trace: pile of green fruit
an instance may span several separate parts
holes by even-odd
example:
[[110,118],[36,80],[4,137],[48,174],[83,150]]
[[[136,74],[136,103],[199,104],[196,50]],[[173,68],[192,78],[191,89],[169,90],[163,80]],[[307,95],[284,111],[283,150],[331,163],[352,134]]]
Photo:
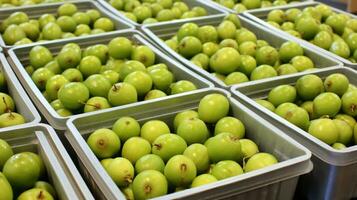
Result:
[[15,105],[14,101],[10,95],[8,94],[7,83],[4,73],[0,70],[0,128],[2,128],[16,125],[23,124],[25,123],[25,119],[22,115],[15,112]]
[[146,199],[161,196],[173,192],[196,187],[214,182],[266,167],[279,162],[274,156],[268,153],[260,152],[257,145],[252,140],[244,139],[245,133],[245,126],[239,119],[229,116],[230,103],[224,95],[214,93],[204,96],[199,103],[197,111],[191,110],[186,110],[177,114],[172,121],[168,124],[160,120],[150,120],[141,125],[133,117],[121,117],[116,121],[111,129],[102,128],[91,133],[87,139],[87,143],[97,157],[108,174],[128,199]]
[[43,162],[41,158],[38,154],[31,152],[23,152],[15,154],[14,153],[10,145],[4,140],[0,139],[0,182],[1,200],[12,200],[16,198],[18,200],[41,199],[42,200],[52,200],[56,198],[56,192],[52,185],[45,181],[40,181],[46,178],[46,169]]
[[124,37],[116,37],[107,44],[98,44],[90,46],[82,50],[78,44],[71,43],[66,44],[55,57],[45,46],[36,46],[31,49],[29,54],[30,66],[25,67],[27,71],[36,85],[60,116],[65,116],[85,112],[89,112],[108,108],[166,96],[170,94],[176,94],[198,89],[193,83],[187,80],[180,80],[176,82],[174,74],[168,68],[166,64],[156,62],[156,55],[148,46],[135,44],[130,40]]
[[270,12],[267,17],[268,23],[294,36],[308,41],[313,44],[351,61],[351,62],[356,63],[357,59],[357,19],[345,14],[334,13],[330,7],[324,4],[320,4],[314,7],[307,7],[302,10],[296,8],[292,8],[285,11],[277,9]]
[[223,81],[226,85],[230,85],[282,75],[290,74],[312,69],[316,66],[311,59],[305,56],[303,48],[297,43],[289,41],[284,43],[277,49],[269,45],[269,43],[263,40],[258,40],[254,33],[245,28],[241,27],[239,19],[236,15],[230,14],[216,27],[211,25],[199,26],[194,23],[186,23],[180,27],[177,33],[171,38],[165,41],[169,47],[184,57],[191,60],[192,63],[205,70],[211,72],[213,76]]
[[262,8],[264,8],[276,6],[280,6],[287,5],[287,4],[300,2],[300,0],[212,0],[230,9],[234,10],[238,13],[241,13],[247,10]]
[[208,15],[206,9],[201,7],[197,6],[190,8],[186,3],[179,0],[110,0],[109,2],[114,8],[123,13],[126,17],[135,22],[142,24],[147,24],[161,22],[166,21],[170,21],[178,19],[184,19],[204,16]]
[[0,30],[4,42],[8,45],[19,45],[42,41],[51,40],[96,34],[112,31],[116,28],[112,20],[106,17],[102,17],[100,12],[95,9],[89,9],[84,12],[79,11],[76,5],[69,3],[65,3],[58,7],[57,14],[43,14],[37,19],[30,19],[26,13],[22,12],[15,12],[0,23]]
[[303,76],[297,80],[295,87],[290,85],[281,85],[274,88],[270,91],[266,100],[260,99],[256,102],[302,129],[308,132],[315,137],[337,149],[342,149],[352,145],[357,144],[357,126],[355,118],[357,117],[357,88],[353,85],[349,83],[349,79],[343,74],[335,73],[328,76],[324,81],[319,77],[313,74]]
[[59,2],[63,0],[0,0],[0,8],[6,8],[18,6],[26,6],[40,4],[46,3],[50,3]]

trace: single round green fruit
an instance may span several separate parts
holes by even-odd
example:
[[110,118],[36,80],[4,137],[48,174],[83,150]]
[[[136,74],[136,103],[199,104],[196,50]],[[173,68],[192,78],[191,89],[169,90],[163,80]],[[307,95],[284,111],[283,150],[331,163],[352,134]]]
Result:
[[311,123],[308,132],[315,137],[324,142],[330,145],[337,142],[339,135],[339,131],[333,120],[329,119],[318,119],[311,121]]
[[147,154],[138,159],[135,164],[135,170],[137,174],[138,174],[146,170],[155,170],[160,172],[163,173],[164,171],[165,164],[162,159],[158,156],[154,154]]
[[152,147],[152,153],[159,156],[163,159],[164,162],[166,162],[172,157],[179,154],[182,154],[187,147],[187,145],[184,139],[183,140],[180,136],[173,134],[165,134],[160,136],[153,142]]
[[109,158],[113,156],[117,153],[119,152],[121,145],[120,139],[119,138],[115,132],[109,129],[99,129],[95,131],[88,137],[87,142],[89,146],[95,155],[100,159]]
[[235,176],[242,174],[243,174],[243,170],[241,166],[237,163],[233,161],[229,160],[224,160],[219,162],[213,167],[211,175],[212,174],[217,180],[221,180]]
[[127,159],[134,165],[138,159],[139,159],[145,155],[150,154],[151,152],[151,147],[150,143],[146,140],[140,137],[131,137],[125,142],[122,148],[122,157],[126,158]]
[[[220,119],[228,115],[230,105],[228,99],[224,96],[221,94],[209,94],[211,95],[207,95],[203,98],[201,100],[198,107],[198,114],[200,119],[207,123],[215,123]],[[212,108],[216,108],[214,110],[210,109]]]
[[168,161],[165,167],[164,172],[165,175],[168,181],[172,184],[176,186],[185,186],[190,184],[196,176],[197,174],[196,170],[197,170],[195,165],[193,161],[187,157],[182,155],[176,155],[171,158]]
[[135,178],[133,182],[133,186],[132,187],[135,199],[146,199],[158,197],[167,194],[168,188],[168,184],[166,179],[164,175],[161,173],[155,170],[147,170],[138,174]]
[[244,172],[249,172],[267,167],[275,164],[279,162],[278,161],[272,154],[266,153],[258,153],[249,158],[244,167]]
[[207,147],[201,144],[195,143],[197,144],[193,144],[187,147],[183,154],[185,156],[189,158],[194,162],[198,172],[202,172],[206,171],[209,167],[210,162],[208,152]]
[[134,118],[130,117],[120,117],[114,124],[112,130],[119,136],[120,140],[121,141],[123,142],[127,140],[132,137],[135,137],[140,135],[140,126],[139,124]]

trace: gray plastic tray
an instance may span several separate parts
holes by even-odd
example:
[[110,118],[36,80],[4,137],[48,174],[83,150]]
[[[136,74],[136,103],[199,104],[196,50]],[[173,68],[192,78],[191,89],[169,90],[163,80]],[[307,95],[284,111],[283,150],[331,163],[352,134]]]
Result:
[[[113,21],[116,30],[134,29],[135,27],[118,17],[117,17],[101,7],[99,3],[94,1],[89,0],[85,0],[75,1],[70,1],[62,2],[47,4],[41,4],[37,6],[25,7],[18,7],[5,9],[0,11],[0,23],[5,19],[12,13],[20,11],[24,12],[28,15],[30,19],[34,19],[39,17],[43,14],[57,14],[57,8],[61,5],[65,3],[72,3],[76,5],[79,11],[90,9],[97,9],[101,14],[101,15],[109,18]],[[0,36],[0,44],[3,48],[8,49],[15,46],[11,45],[6,45],[1,35]],[[68,41],[73,38],[65,39],[51,40],[54,41]],[[79,37],[87,38],[92,36],[81,36]],[[44,42],[34,42],[35,44],[39,44]],[[23,44],[18,46],[24,46]]]
[[9,94],[13,99],[15,103],[16,107],[16,112],[20,114],[25,118],[26,122],[25,124],[14,126],[4,128],[0,128],[0,131],[4,131],[10,129],[14,127],[21,127],[26,126],[30,124],[35,124],[40,122],[41,121],[41,117],[32,103],[30,99],[27,95],[25,91],[22,87],[20,83],[17,79],[15,74],[14,73],[6,60],[5,56],[1,53],[0,54],[0,69],[4,72],[6,80],[7,80],[7,86]]
[[228,97],[231,105],[231,115],[237,117],[245,124],[246,130],[246,137],[251,139],[256,142],[262,151],[269,152],[275,155],[281,162],[275,165],[259,170],[234,177],[198,188],[190,189],[156,198],[159,199],[248,199],[278,199],[285,200],[293,198],[294,193],[299,176],[311,171],[312,166],[309,160],[311,153],[303,147],[258,116],[230,97],[229,93],[221,89],[212,89],[203,90],[184,96],[172,99],[168,99],[134,107],[118,109],[77,117],[72,118],[67,122],[68,130],[65,134],[76,154],[80,163],[80,169],[88,182],[92,183],[91,187],[96,189],[96,194],[98,198],[116,199],[122,199],[123,195],[102,167],[100,163],[88,146],[85,140],[91,132],[99,128],[105,127],[110,128],[117,119],[123,116],[130,116],[136,118],[141,124],[148,120],[157,119],[167,122],[171,122],[176,114],[187,109],[197,109],[200,100],[206,95],[214,93],[219,93]]
[[[166,39],[173,36],[179,29],[181,25],[187,23],[187,21],[183,22],[175,23],[168,23],[160,25],[145,25],[143,28],[144,32],[159,46],[170,55],[178,60],[192,70],[196,71],[198,73],[214,83],[218,87],[227,89],[231,87],[226,85],[225,83],[212,75],[207,71],[198,67],[185,58],[175,51],[168,47],[162,39]],[[289,40],[289,38],[285,36],[277,34],[267,28],[255,23],[248,19],[240,16],[239,15],[242,26],[250,30],[256,34],[258,39],[263,39],[269,42],[272,46],[276,47],[280,47],[281,44]],[[317,51],[313,50],[308,46],[302,42],[297,41],[303,48],[306,55],[312,59],[315,64],[317,68],[322,68],[341,65],[343,64]],[[189,21],[200,25],[212,25],[217,26],[223,19],[225,15],[216,16],[210,17],[203,19],[193,19]],[[251,81],[242,84],[254,84],[259,81]],[[303,74],[308,72],[300,72],[299,74],[303,73]],[[285,75],[286,77],[290,75]],[[274,79],[274,77],[269,79]]]
[[[231,89],[233,96],[254,112],[268,121],[307,148],[313,153],[314,170],[300,181],[302,186],[300,193],[306,195],[310,199],[349,199],[353,197],[357,197],[357,145],[338,151],[308,133],[290,123],[286,120],[256,103],[253,99],[266,98],[270,90],[278,85],[287,84],[294,84],[303,75],[298,75],[284,79],[282,78],[271,81],[267,81],[248,86],[236,86]],[[320,77],[325,78],[332,73],[341,73],[346,75],[349,79],[351,83],[357,85],[357,72],[348,68],[335,67],[317,72],[310,72]]]
[[[199,6],[205,8],[207,11],[207,16],[200,17],[196,17],[199,19],[200,18],[204,18],[208,16],[212,16],[224,13],[228,13],[227,12],[226,10],[221,8],[221,7],[214,6],[210,3],[204,0],[194,0],[196,1],[188,0],[182,0],[182,2],[184,2],[191,8],[195,6]],[[120,17],[120,18],[124,19],[131,24],[139,28],[143,26],[144,25],[135,22],[126,17],[125,15],[113,7],[107,2],[110,0],[98,0],[99,3],[108,10],[115,15]],[[175,22],[186,21],[190,19],[179,19],[177,20],[173,20],[169,22]],[[161,24],[166,23],[168,22],[159,22],[157,23],[154,24]]]
[[34,152],[39,154],[43,160],[49,180],[57,191],[59,199],[81,200],[85,199],[90,200],[94,200],[92,195],[66,151],[55,132],[50,126],[43,124],[39,124],[35,125],[30,125],[26,127],[20,127],[9,130],[0,131],[0,138],[8,142],[12,147],[15,153],[26,151]]
[[[243,14],[246,17],[273,30],[275,32],[289,38],[291,40],[296,41],[300,41],[304,43],[308,46],[313,50],[317,52],[320,52],[336,60],[338,60],[344,64],[345,66],[352,67],[357,70],[357,63],[352,63],[352,62],[333,53],[329,51],[319,47],[309,42],[302,39],[300,39],[289,34],[269,24],[265,21],[269,12],[273,10],[272,8],[269,9],[260,10],[252,11],[248,11]],[[304,9],[304,8],[318,5],[323,3],[317,2],[309,2],[305,3],[296,5],[292,5],[281,8],[280,9],[285,11],[291,8],[293,8]],[[357,19],[357,16],[347,12],[331,7],[332,10],[337,13],[342,13]]]
[[[57,54],[66,43],[73,42],[77,43],[83,48],[96,44],[107,43],[112,39],[116,37],[121,36],[130,38],[137,43],[149,46],[156,54],[156,62],[165,63],[175,76],[177,80],[183,80],[183,79],[191,81],[199,88],[213,87],[213,84],[194,74],[189,70],[161,52],[150,44],[138,31],[132,30],[120,31],[94,36],[90,38],[79,38],[66,41],[51,42],[42,44],[44,46],[50,49],[52,53]],[[37,107],[51,125],[56,129],[65,130],[66,128],[65,123],[69,117],[63,117],[59,116],[46,100],[27,73],[24,67],[29,61],[28,53],[34,45],[29,45],[22,47],[15,47],[8,52],[10,57],[9,61],[12,65],[15,72],[18,75],[19,79],[27,91]],[[143,101],[123,106],[123,107],[130,106],[135,106],[152,101],[158,101],[154,100]],[[177,95],[171,95],[163,98],[171,98]],[[178,94],[179,96],[183,94]]]
[[[251,11],[261,10],[270,9],[281,9],[287,6],[292,6],[297,5],[308,2],[312,2],[314,0],[299,0],[299,2],[294,2],[287,5],[277,6],[273,6],[265,8],[260,8],[248,10]],[[226,10],[227,12],[234,13],[238,13],[235,10],[231,9],[228,8],[212,0],[208,0],[208,3],[212,4],[212,5],[220,7],[220,9]]]

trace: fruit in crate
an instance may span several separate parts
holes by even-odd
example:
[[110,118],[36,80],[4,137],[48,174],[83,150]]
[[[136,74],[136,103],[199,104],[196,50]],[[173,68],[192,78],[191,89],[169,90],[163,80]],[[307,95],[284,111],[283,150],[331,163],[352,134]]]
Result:
[[52,200],[56,198],[57,196],[56,192],[53,186],[48,182],[46,182],[45,169],[42,159],[39,154],[31,152],[19,152],[14,154],[11,146],[4,140],[0,139],[0,159],[0,178],[1,198],[5,200],[11,200],[15,198],[20,200],[33,199],[41,199]]
[[[36,46],[31,49],[29,55],[30,59],[28,68],[32,68],[35,70],[29,74],[37,87],[43,94],[46,99],[60,116],[64,117],[85,112],[90,112],[133,103],[164,97],[171,94],[176,94],[196,90],[197,86],[192,82],[188,80],[178,80],[174,74],[166,64],[157,62],[156,54],[148,46],[136,44],[127,38],[123,37],[116,37],[109,41],[108,44],[96,44],[84,48],[74,43],[69,43],[63,46],[56,55],[44,46]],[[147,131],[143,130],[144,137],[153,137],[148,135]],[[10,102],[7,104],[11,107],[14,105]],[[3,106],[0,101],[0,111]],[[140,132],[134,131],[133,133],[141,134]],[[127,138],[120,138],[122,142]]]
[[301,76],[296,82],[295,86],[289,85],[280,85],[273,88],[269,93],[267,99],[262,99],[256,100],[257,103],[302,129],[308,132],[313,136],[337,149],[343,149],[355,144],[353,138],[354,132],[357,103],[357,91],[354,85],[351,84],[347,76],[341,73],[332,73],[323,79],[316,75],[312,74]]
[[231,14],[225,17],[223,21],[216,27],[211,25],[198,26],[197,24],[191,22],[183,24],[174,36],[165,40],[165,43],[173,50],[185,58],[189,60],[197,67],[209,72],[228,86],[245,82],[263,79],[300,72],[313,69],[315,65],[312,59],[306,56],[304,50],[298,43],[291,41],[287,41],[279,46],[272,46],[267,42],[258,38],[255,33],[241,26],[239,19],[236,15]]
[[207,10],[200,6],[192,6],[185,2],[181,1],[164,0],[152,1],[134,1],[112,0],[107,1],[113,8],[117,10],[121,13],[127,18],[132,21],[141,24],[148,24],[166,21],[170,21],[175,20],[192,18],[206,16],[207,14]]
[[2,0],[0,3],[0,8],[10,8],[15,7],[30,6],[38,4],[43,4],[59,2],[64,1],[62,0],[32,0],[16,1],[6,0]]
[[[246,130],[244,122],[229,114],[230,105],[228,98],[220,94],[215,93],[207,95],[201,99],[197,106],[197,110],[184,110],[172,116],[161,116],[159,120],[152,116],[150,120],[138,121],[131,117],[121,117],[113,124],[112,131],[101,128],[89,134],[87,140],[89,147],[101,162],[102,166],[127,198],[144,199],[158,197],[173,192],[208,184],[273,165],[278,162],[277,158],[272,154],[265,152],[259,152],[259,146],[252,140],[248,139],[250,130]],[[124,144],[109,142],[109,137],[104,137],[104,129],[113,141],[121,140]],[[207,107],[215,107],[218,111],[213,113],[203,112]],[[98,145],[105,146],[105,148],[99,149],[111,157],[105,157],[98,153]],[[116,154],[113,149],[120,149]],[[116,135],[117,139],[111,138]]]
[[0,32],[6,45],[19,45],[28,44],[34,42],[52,40],[89,35],[112,31],[115,30],[114,22],[110,19],[104,16],[96,9],[79,10],[79,9],[75,4],[69,3],[65,3],[58,6],[57,13],[47,14],[43,14],[37,18],[32,18],[27,15],[32,14],[24,11],[13,12],[2,21],[0,25]]
[[282,6],[292,4],[296,2],[299,2],[299,0],[295,1],[289,0],[268,0],[270,1],[262,0],[243,0],[239,1],[235,0],[212,0],[219,4],[229,9],[233,10],[238,13],[244,12],[244,11],[253,9],[266,8],[277,6]]
[[[303,9],[293,8],[285,10],[276,10],[272,11],[268,14],[267,21],[270,24],[292,35],[310,42],[315,45],[331,52],[354,63],[357,63],[357,20],[350,15],[333,11],[332,8],[324,4],[319,4],[315,6],[309,6]],[[289,29],[283,28],[289,26]]]

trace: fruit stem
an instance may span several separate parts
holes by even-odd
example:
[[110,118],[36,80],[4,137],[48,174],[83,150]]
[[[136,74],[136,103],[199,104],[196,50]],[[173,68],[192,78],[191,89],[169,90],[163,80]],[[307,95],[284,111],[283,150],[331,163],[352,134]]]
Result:
[[4,103],[6,108],[5,107],[5,112],[7,112],[11,111],[11,110],[8,105],[6,101],[5,97],[2,97]]

